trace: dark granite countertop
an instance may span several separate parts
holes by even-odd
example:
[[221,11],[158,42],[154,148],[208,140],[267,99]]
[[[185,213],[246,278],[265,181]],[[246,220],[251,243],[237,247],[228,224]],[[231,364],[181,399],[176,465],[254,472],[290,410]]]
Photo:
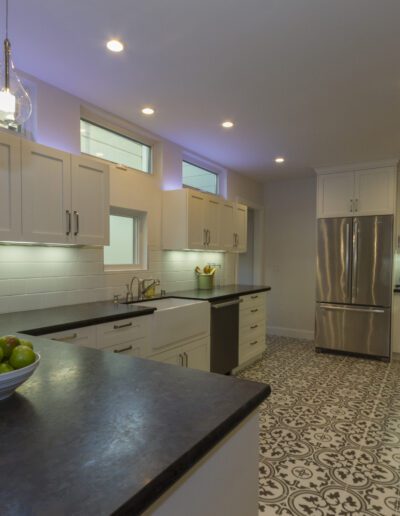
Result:
[[268,396],[271,390],[268,385],[178,367],[147,360],[123,356],[34,337],[35,349],[41,353],[42,361],[34,375],[10,399],[0,402],[0,471],[2,496],[0,501],[1,515],[39,515],[71,514],[78,515],[138,514],[151,504]]
[[168,296],[187,299],[193,299],[210,301],[214,301],[226,299],[237,296],[250,294],[272,290],[270,286],[244,285],[226,285],[228,286],[218,287],[211,290],[189,290],[174,292],[168,292]]
[[104,301],[64,306],[44,309],[11,313],[0,315],[0,334],[20,332],[32,335],[38,335],[98,324],[105,322],[149,314],[154,312],[155,309],[150,306],[148,308],[142,306],[118,304],[108,301]]

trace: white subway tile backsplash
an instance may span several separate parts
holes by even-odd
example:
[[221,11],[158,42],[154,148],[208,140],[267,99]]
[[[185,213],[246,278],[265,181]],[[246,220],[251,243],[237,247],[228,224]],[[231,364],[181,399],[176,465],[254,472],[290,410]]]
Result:
[[196,278],[193,270],[197,265],[202,268],[208,263],[218,264],[216,282],[221,285],[235,282],[236,256],[228,253],[214,253],[167,251],[153,248],[149,250],[149,267],[147,271],[104,272],[102,248],[27,246],[10,246],[1,245],[0,250],[0,313],[5,313],[87,302],[113,299],[114,294],[124,295],[126,291],[125,285],[130,282],[133,275],[143,278],[158,278],[161,282],[161,288],[169,292],[196,288]]

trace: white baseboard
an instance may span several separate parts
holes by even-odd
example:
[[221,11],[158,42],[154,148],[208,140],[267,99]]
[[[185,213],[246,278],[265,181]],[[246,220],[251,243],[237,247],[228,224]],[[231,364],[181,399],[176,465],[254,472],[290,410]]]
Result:
[[269,326],[267,328],[268,334],[288,337],[295,338],[310,340],[314,340],[314,331],[300,329]]

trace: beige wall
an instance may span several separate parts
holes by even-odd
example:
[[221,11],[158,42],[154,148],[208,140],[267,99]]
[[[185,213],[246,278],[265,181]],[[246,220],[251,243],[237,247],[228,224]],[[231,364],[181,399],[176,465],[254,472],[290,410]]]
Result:
[[285,180],[277,182],[270,182],[265,185],[265,228],[266,240],[265,251],[265,282],[273,287],[268,296],[268,333],[277,334],[302,338],[314,338],[315,271],[316,183],[315,178],[304,178],[296,180]]

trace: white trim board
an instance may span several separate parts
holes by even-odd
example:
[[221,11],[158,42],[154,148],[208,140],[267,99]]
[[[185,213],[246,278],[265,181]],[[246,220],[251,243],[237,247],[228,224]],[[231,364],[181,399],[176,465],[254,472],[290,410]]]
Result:
[[287,337],[303,339],[310,340],[314,340],[314,331],[307,330],[303,329],[288,328],[280,327],[268,326],[268,335],[274,335]]

